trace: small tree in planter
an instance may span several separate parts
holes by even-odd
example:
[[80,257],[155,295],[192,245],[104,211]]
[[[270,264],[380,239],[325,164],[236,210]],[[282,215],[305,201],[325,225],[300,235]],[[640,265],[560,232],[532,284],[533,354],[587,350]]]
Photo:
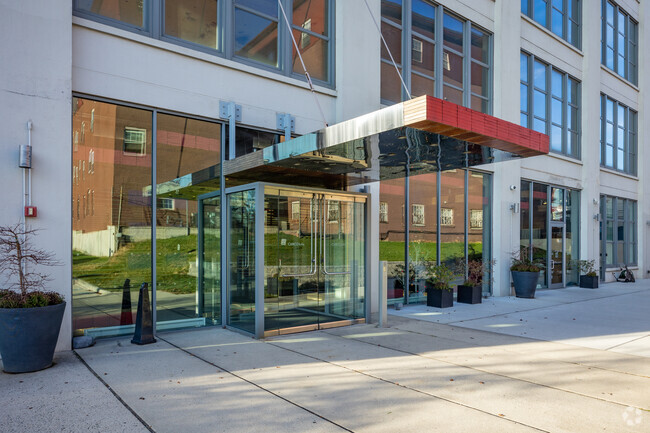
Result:
[[66,305],[62,297],[57,293],[43,290],[49,277],[39,272],[37,267],[59,265],[52,254],[34,247],[30,242],[37,230],[25,229],[18,224],[13,226],[0,226],[0,274],[7,276],[8,288],[0,290],[0,350],[4,371],[11,373],[20,373],[41,370],[51,365]]
[[468,260],[466,264],[463,259],[459,264],[459,274],[467,276],[463,284],[458,286],[457,295],[457,302],[462,303],[476,304],[482,302],[482,287],[484,281],[492,282],[493,268],[497,260],[484,261],[480,260]]
[[523,247],[518,251],[514,252],[510,269],[512,274],[516,297],[525,298],[534,298],[539,274],[543,268],[542,264],[530,259],[529,254],[529,248]]
[[428,266],[427,272],[428,276],[425,282],[425,285],[427,293],[427,306],[430,306],[440,308],[445,308],[453,306],[453,290],[451,283],[456,277],[450,268],[443,264],[438,265],[434,263]]
[[598,288],[598,275],[595,269],[595,260],[576,260],[575,263],[580,275],[580,281],[579,286],[582,288],[589,288],[593,289]]

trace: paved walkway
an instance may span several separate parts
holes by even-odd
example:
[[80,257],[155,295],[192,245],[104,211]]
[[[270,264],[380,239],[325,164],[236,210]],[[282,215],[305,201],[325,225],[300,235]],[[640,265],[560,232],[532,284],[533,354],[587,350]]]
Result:
[[55,367],[38,373],[19,375],[0,374],[0,432],[56,431],[97,432],[330,432],[339,431],[370,432],[650,432],[650,363],[648,359],[650,328],[650,280],[622,287],[611,285],[592,291],[576,289],[541,292],[538,300],[492,299],[480,305],[466,305],[443,311],[419,306],[407,307],[389,317],[389,329],[364,325],[258,340],[220,328],[161,334],[158,343],[145,346],[130,345],[129,339],[103,340],[93,347],[77,351],[57,354]]

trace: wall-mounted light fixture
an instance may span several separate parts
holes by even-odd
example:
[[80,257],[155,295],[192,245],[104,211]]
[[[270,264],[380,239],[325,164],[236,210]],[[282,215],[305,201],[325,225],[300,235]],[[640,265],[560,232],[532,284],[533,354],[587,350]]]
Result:
[[513,191],[517,189],[517,186],[513,184],[514,185],[510,185],[509,188],[512,192]]
[[599,201],[598,200],[594,198],[593,200],[593,204],[596,205],[598,205]]

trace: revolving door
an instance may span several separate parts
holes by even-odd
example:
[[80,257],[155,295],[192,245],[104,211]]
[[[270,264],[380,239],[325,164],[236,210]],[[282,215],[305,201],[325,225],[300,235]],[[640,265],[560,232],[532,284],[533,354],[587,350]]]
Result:
[[317,190],[262,183],[256,183],[226,190],[227,233],[225,257],[226,283],[227,324],[260,337],[346,325],[365,321],[365,194]]

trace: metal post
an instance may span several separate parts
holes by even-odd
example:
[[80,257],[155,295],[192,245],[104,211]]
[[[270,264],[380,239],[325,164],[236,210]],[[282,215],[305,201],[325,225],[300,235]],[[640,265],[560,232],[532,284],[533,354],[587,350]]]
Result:
[[378,322],[378,327],[382,328],[387,326],[387,261],[379,261],[379,279],[378,310],[379,317]]

